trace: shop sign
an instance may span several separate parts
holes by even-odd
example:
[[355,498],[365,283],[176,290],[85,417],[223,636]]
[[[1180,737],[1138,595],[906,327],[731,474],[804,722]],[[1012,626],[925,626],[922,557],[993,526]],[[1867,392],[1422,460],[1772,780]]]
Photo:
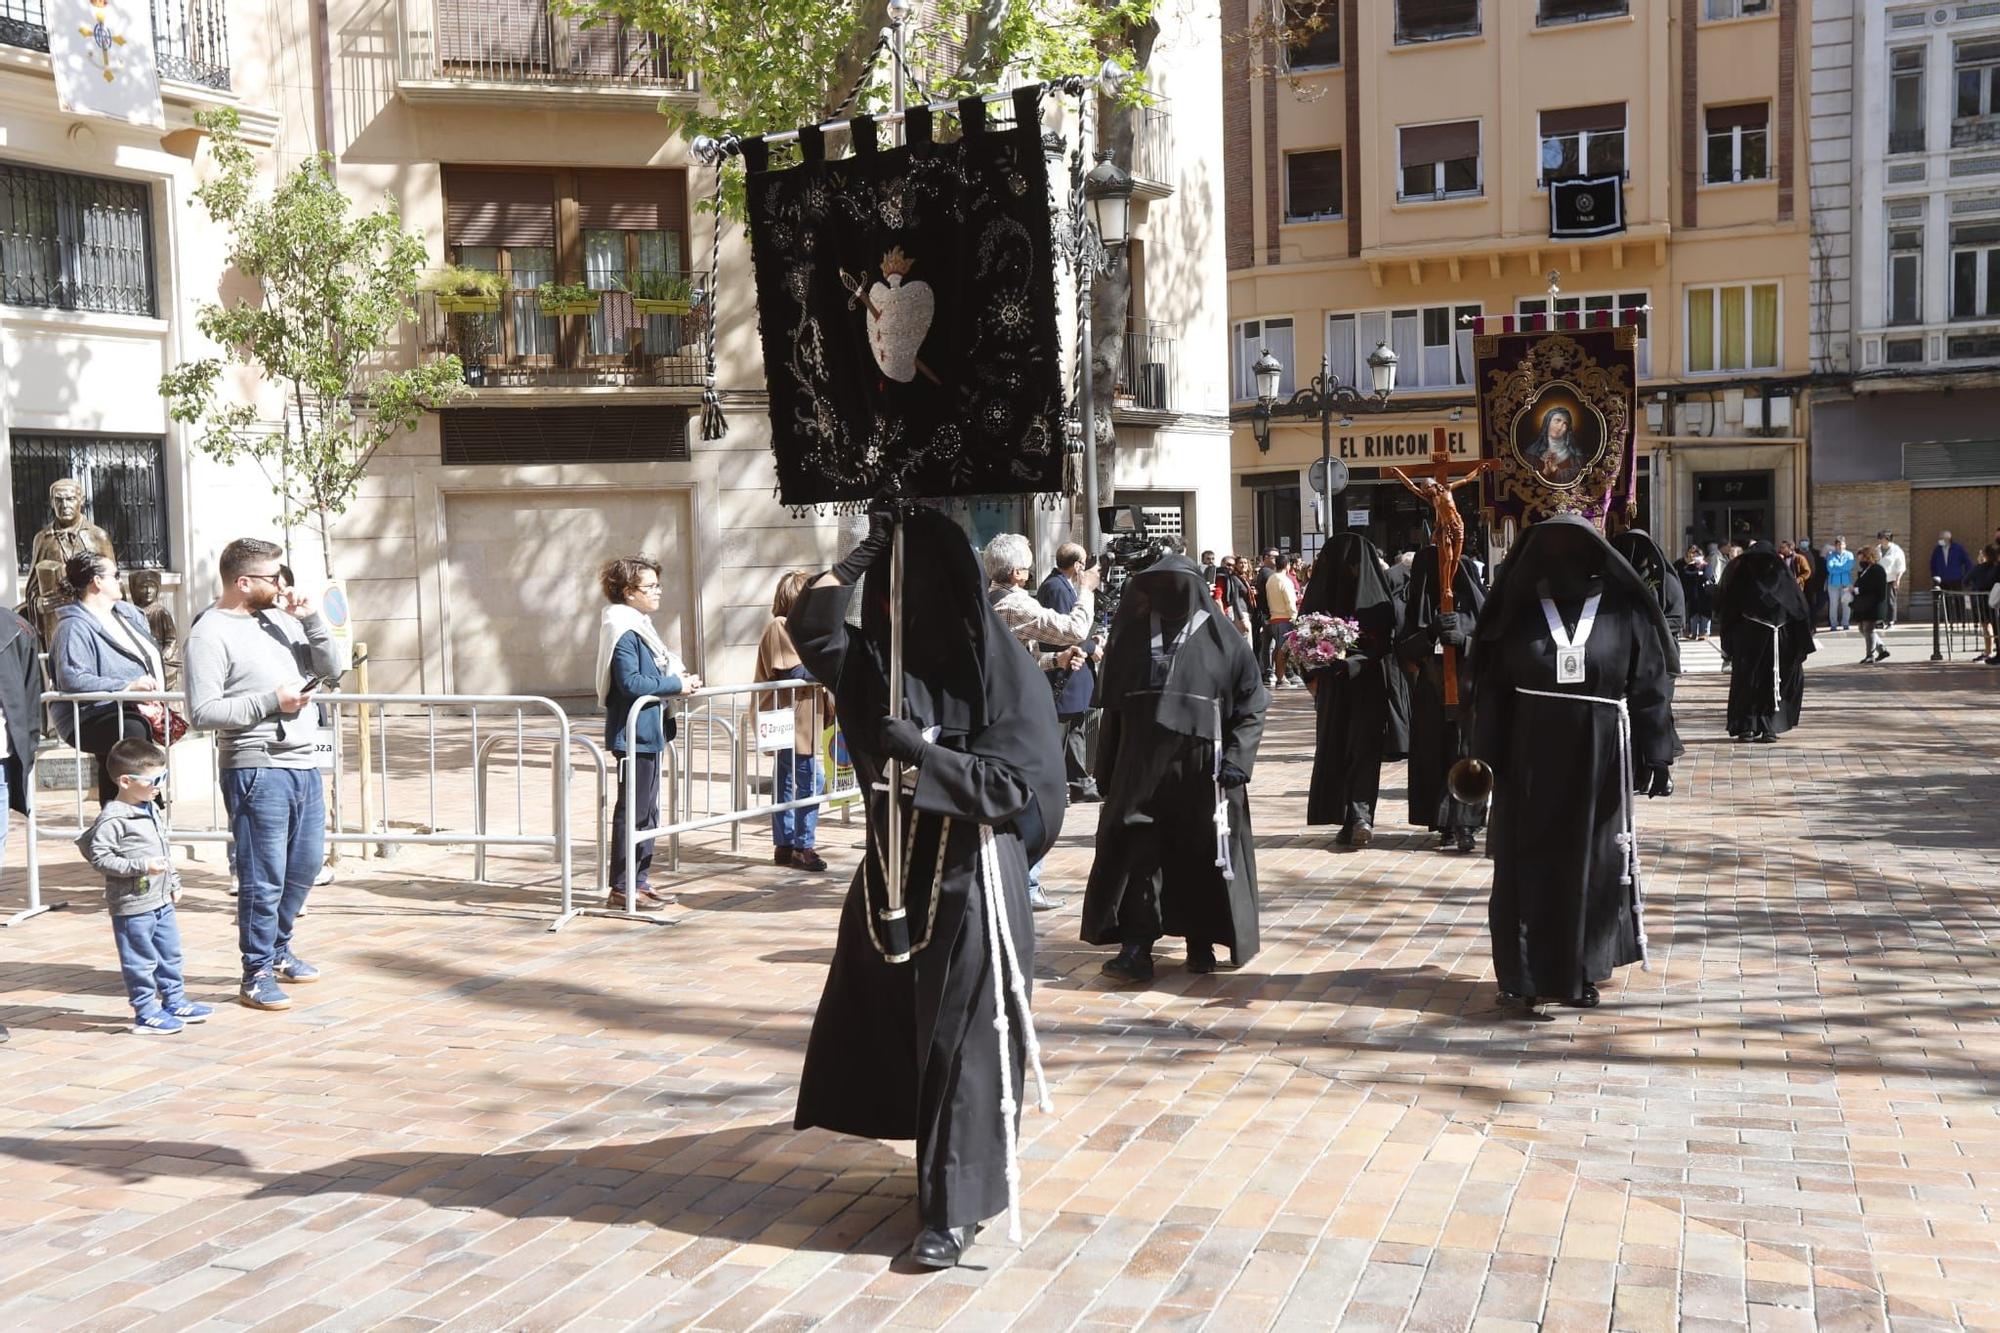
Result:
[[[1424,427],[1403,431],[1342,435],[1337,441],[1338,458],[1349,462],[1378,466],[1430,460],[1434,445],[1434,427]],[[1454,459],[1470,459],[1478,457],[1471,429],[1450,429],[1445,432],[1450,455]]]

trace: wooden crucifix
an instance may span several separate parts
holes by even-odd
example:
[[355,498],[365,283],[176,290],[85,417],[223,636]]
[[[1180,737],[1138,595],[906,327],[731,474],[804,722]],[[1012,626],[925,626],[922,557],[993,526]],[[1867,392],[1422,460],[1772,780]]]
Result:
[[[1394,467],[1389,469],[1410,491],[1429,502],[1433,510],[1433,535],[1438,554],[1438,610],[1444,614],[1455,611],[1454,584],[1465,542],[1465,525],[1452,492],[1474,480],[1498,461],[1486,459],[1454,460],[1450,455],[1446,429],[1435,426],[1430,462],[1406,470]],[[1448,644],[1443,645],[1443,699],[1446,718],[1456,718],[1458,702],[1457,650]]]

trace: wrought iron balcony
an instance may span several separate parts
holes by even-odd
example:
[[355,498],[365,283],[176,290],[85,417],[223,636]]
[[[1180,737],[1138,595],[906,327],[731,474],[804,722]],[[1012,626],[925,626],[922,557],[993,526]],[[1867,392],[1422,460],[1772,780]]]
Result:
[[1134,320],[1125,337],[1123,366],[1114,396],[1136,409],[1161,412],[1173,410],[1172,391],[1177,340],[1171,325],[1159,321]]
[[659,38],[618,21],[602,21],[586,26],[582,19],[553,15],[546,0],[512,0],[498,5],[491,0],[404,0],[402,75],[407,90],[409,83],[483,88],[573,88],[603,92],[622,89],[653,94],[695,91],[695,73],[676,59]]
[[1135,117],[1132,159],[1128,168],[1137,193],[1161,198],[1173,191],[1175,178],[1171,112],[1163,103],[1134,109],[1131,114]]
[[626,274],[593,271],[588,278],[595,291],[588,307],[564,314],[545,313],[537,290],[510,290],[495,298],[457,298],[424,291],[415,298],[418,348],[426,354],[456,353],[465,367],[467,383],[473,387],[702,387],[706,308],[672,314],[623,290]]
[[[156,65],[162,78],[222,90],[231,87],[225,0],[149,0]],[[46,0],[0,0],[0,43],[45,52],[49,51]]]
[[1913,129],[1891,129],[1888,138],[1888,153],[1893,154],[1916,153],[1925,151],[1926,143],[1925,127],[1919,126]]

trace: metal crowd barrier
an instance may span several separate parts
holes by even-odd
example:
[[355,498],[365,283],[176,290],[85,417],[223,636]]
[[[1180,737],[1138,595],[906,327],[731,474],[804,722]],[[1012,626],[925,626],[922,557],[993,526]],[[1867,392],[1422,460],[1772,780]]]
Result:
[[[485,850],[492,847],[547,847],[556,859],[562,901],[550,929],[556,931],[586,910],[575,905],[571,855],[571,748],[580,740],[592,754],[600,777],[599,810],[603,810],[604,759],[595,744],[574,734],[568,715],[554,700],[542,696],[387,694],[320,691],[312,700],[331,714],[331,755],[327,802],[331,819],[328,846],[471,845],[483,874]],[[95,816],[86,806],[85,777],[91,760],[79,749],[73,788],[73,816],[68,824],[53,822],[42,808],[35,778],[28,780],[26,858],[28,907],[3,920],[10,927],[50,909],[42,896],[39,843],[42,838],[76,839]],[[162,812],[170,842],[184,845],[231,842],[217,786],[210,774],[206,823],[190,813],[192,793],[178,790],[175,757],[189,741],[168,748],[168,802]],[[512,834],[491,830],[481,712],[502,712],[502,727],[487,727],[486,738],[513,741],[516,820]],[[440,741],[450,750],[462,726],[464,751],[474,770],[473,829],[445,829],[440,818],[438,795]],[[550,725],[533,735],[551,740],[549,771],[551,822],[548,833],[527,832],[526,810],[527,715]],[[71,710],[71,737],[78,737],[83,707],[107,702],[125,706],[162,702],[188,712],[185,692],[48,692],[41,697],[46,708]],[[406,720],[410,710],[421,710],[424,720],[421,767],[395,772],[387,713],[392,707]],[[425,819],[414,827],[392,827],[386,815],[391,811],[427,810]],[[347,828],[347,788],[355,784],[362,814],[356,829]],[[346,711],[351,710],[360,763],[349,770]],[[605,858],[600,814],[599,861]],[[421,804],[412,787],[425,791]]]
[[1939,579],[1932,578],[1932,599],[1933,661],[1955,660],[1961,653],[1966,657],[1975,658],[1986,655],[1988,631],[1994,626],[1986,592],[1944,590]]
[[[665,821],[653,829],[639,829],[635,803],[627,801],[619,813],[624,850],[623,879],[628,913],[636,896],[636,861],[638,844],[667,839],[669,870],[679,870],[681,835],[727,826],[733,851],[740,849],[741,826],[747,821],[768,819],[780,812],[840,804],[844,820],[860,794],[850,770],[829,772],[821,762],[818,794],[777,803],[774,783],[771,802],[753,800],[756,780],[766,766],[765,755],[793,751],[799,693],[805,692],[810,736],[823,737],[828,717],[825,689],[812,682],[790,680],[715,687],[671,696],[646,696],[635,700],[627,712],[625,734],[631,736],[646,709],[671,710],[678,734],[662,757],[661,787]],[[632,791],[635,762],[647,757],[628,754],[618,760],[621,788]],[[715,798],[718,789],[726,795],[719,809]]]

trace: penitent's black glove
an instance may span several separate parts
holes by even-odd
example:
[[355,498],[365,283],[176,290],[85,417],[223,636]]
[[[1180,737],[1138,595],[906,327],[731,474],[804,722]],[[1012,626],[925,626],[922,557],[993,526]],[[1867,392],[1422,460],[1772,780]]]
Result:
[[870,526],[867,535],[852,551],[833,567],[831,572],[840,583],[851,586],[857,584],[878,555],[889,548],[893,537],[894,515],[888,508],[876,508],[869,513]]
[[920,766],[929,747],[918,727],[907,720],[884,716],[878,728],[878,741],[881,752],[888,757],[913,766]]
[[1651,798],[1671,796],[1674,790],[1669,766],[1640,766],[1635,773],[1634,792]]
[[1458,612],[1440,612],[1434,616],[1432,624],[1433,632],[1440,643],[1455,648],[1463,648],[1467,642],[1467,636]]
[[1225,761],[1221,764],[1218,780],[1223,788],[1236,788],[1246,786],[1250,777],[1232,762]]

